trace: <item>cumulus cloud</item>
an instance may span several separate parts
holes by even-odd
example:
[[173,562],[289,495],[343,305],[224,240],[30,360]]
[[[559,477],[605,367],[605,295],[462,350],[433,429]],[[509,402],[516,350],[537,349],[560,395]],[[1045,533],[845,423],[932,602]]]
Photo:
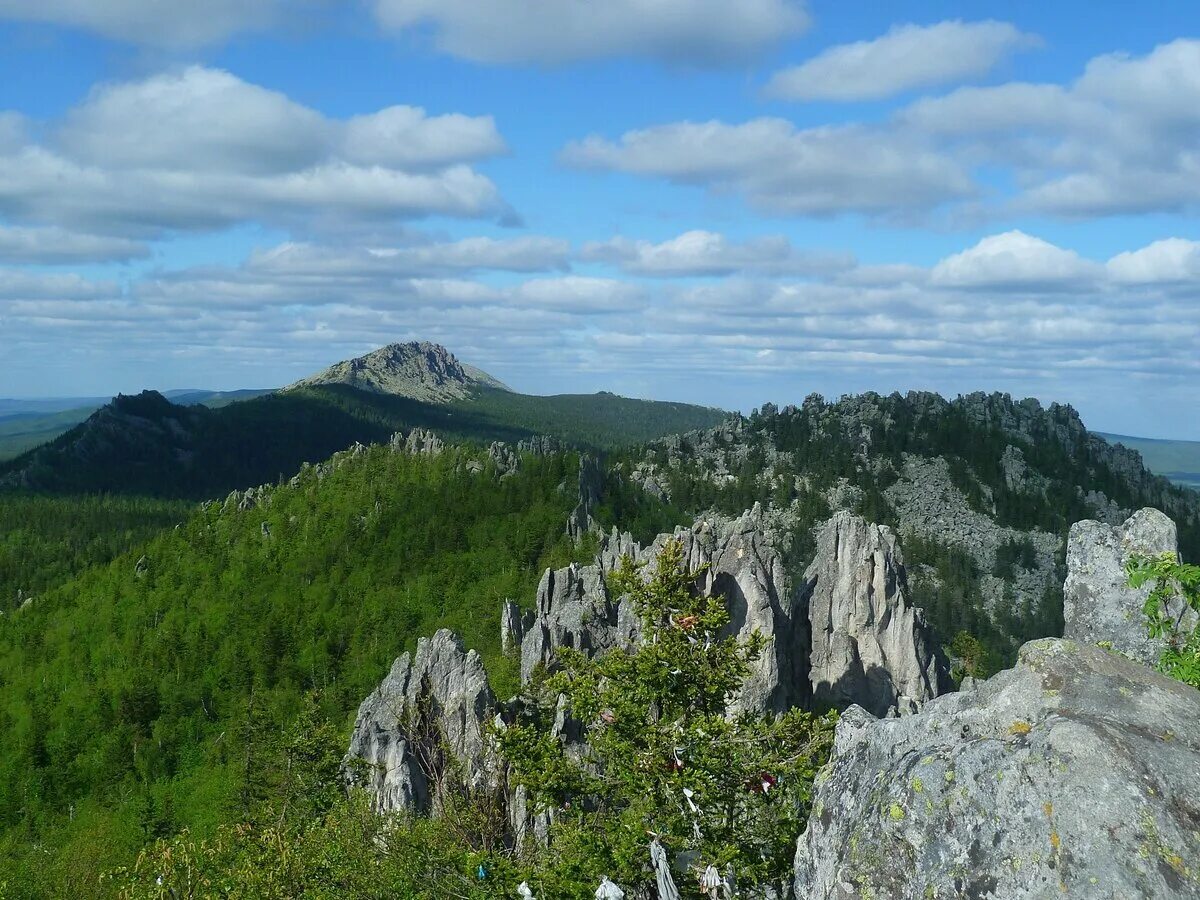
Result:
[[330,119],[275,92],[245,82],[227,72],[194,66],[179,72],[99,87],[59,122],[50,124],[44,142],[0,140],[0,214],[15,222],[49,224],[128,237],[156,237],[170,231],[217,228],[246,221],[292,224],[314,218],[383,221],[437,214],[468,217],[505,215],[507,211],[494,184],[469,164],[506,150],[491,117],[433,116],[416,107],[392,107],[348,120]]
[[795,248],[785,236],[771,236],[736,242],[721,234],[702,230],[692,230],[660,243],[617,237],[607,241],[586,243],[579,254],[582,260],[618,265],[625,273],[655,277],[701,276],[719,276],[745,272],[786,275],[824,274],[853,268],[855,261],[852,254],[806,251]]
[[1155,242],[1139,250],[1120,253],[1109,260],[1107,264],[1108,273],[1114,281],[1122,283],[1190,283],[1200,284],[1200,242],[1176,238],[1170,238]]
[[241,31],[266,27],[277,22],[285,5],[281,0],[206,0],[202,3],[169,3],[155,0],[0,0],[0,20],[5,18],[86,29],[117,40],[173,48],[193,47],[221,40]]
[[503,240],[481,237],[474,237],[452,242],[429,242],[403,246],[328,246],[298,243],[288,243],[252,254],[245,267],[247,271],[295,278],[386,277],[421,277],[449,273],[487,270],[529,273],[568,269],[570,248],[565,240],[536,236]]
[[801,0],[740,0],[735,4],[722,0],[559,0],[549,3],[526,0],[375,0],[374,7],[379,22],[389,30],[428,29],[440,50],[462,58],[489,63],[557,63],[616,56],[645,56],[673,63],[710,64],[748,59],[785,37],[799,33],[808,26],[808,18]]
[[1103,270],[1098,264],[1084,259],[1073,251],[1063,249],[1040,239],[1016,230],[983,238],[974,246],[940,261],[931,271],[931,282],[938,286],[977,288],[1065,289],[1084,285],[1095,279]]
[[0,226],[0,263],[39,265],[56,265],[124,261],[149,257],[151,250],[143,243],[120,238],[74,232],[55,227],[28,228]]
[[769,95],[782,99],[804,101],[857,101],[882,99],[916,89],[959,82],[985,75],[1012,53],[1038,45],[1037,37],[1023,33],[1011,24],[991,20],[971,23],[955,20],[927,26],[899,25],[877,39],[834,46],[802,64],[782,70],[773,76],[767,88]]
[[876,132],[864,126],[828,126],[801,130],[781,118],[759,118],[736,126],[717,121],[699,123],[683,122],[627,132],[616,142],[595,135],[566,146],[563,161],[578,168],[619,171],[638,175],[662,177],[678,183],[702,185],[719,192],[737,191],[758,209],[779,213],[829,215],[841,212],[888,213],[926,211],[941,204],[973,195],[975,189],[966,170],[952,159],[920,143]]
[[1017,83],[985,88],[963,88],[946,96],[919,101],[898,116],[897,129],[953,142],[977,163],[1009,168],[1021,190],[1012,204],[1017,210],[1044,212],[1075,218],[1158,212],[1186,213],[1200,206],[1200,156],[1195,149],[1200,136],[1200,40],[1181,39],[1159,46],[1143,57],[1112,53],[1092,59],[1076,82],[1068,85]]

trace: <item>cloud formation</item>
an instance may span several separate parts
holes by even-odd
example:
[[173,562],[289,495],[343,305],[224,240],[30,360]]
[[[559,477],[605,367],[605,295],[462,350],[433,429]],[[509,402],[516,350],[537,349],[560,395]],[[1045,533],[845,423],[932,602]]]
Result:
[[1011,24],[991,20],[971,23],[955,20],[941,22],[930,26],[898,25],[879,38],[831,47],[806,62],[777,72],[768,83],[767,94],[780,99],[803,101],[859,101],[883,99],[920,88],[957,83],[984,75],[1012,53],[1039,44],[1037,37],[1023,33]]
[[16,135],[0,141],[0,214],[14,223],[49,225],[128,238],[155,238],[174,231],[215,229],[249,221],[291,225],[315,220],[384,222],[437,214],[464,217],[503,217],[507,211],[495,185],[469,165],[507,150],[491,117],[431,116],[418,107],[397,106],[345,120],[331,119],[280,94],[248,83],[224,71],[195,66],[177,72],[98,87],[36,143],[21,122],[7,128]]
[[[85,29],[116,40],[172,48],[186,48],[217,42],[242,31],[264,28],[277,23],[285,5],[284,0],[205,0],[201,2],[169,3],[157,0],[0,0],[0,20],[5,18]],[[294,6],[309,7],[311,3],[290,3]]]
[[764,275],[808,275],[829,273],[853,268],[855,261],[852,254],[806,251],[794,247],[785,236],[771,236],[736,242],[719,233],[701,230],[693,230],[659,243],[618,237],[602,242],[589,242],[582,247],[579,257],[584,261],[614,264],[627,274],[655,277],[716,276],[744,273]]
[[809,20],[801,0],[664,0],[559,0],[549,3],[526,0],[374,0],[375,13],[383,28],[398,32],[423,28],[431,32],[435,45],[448,54],[479,62],[555,64],[606,57],[644,56],[672,63],[708,65],[748,59],[767,47],[806,29]]
[[923,144],[865,126],[827,126],[800,130],[782,118],[759,118],[736,126],[717,121],[676,123],[627,132],[615,142],[595,135],[567,145],[562,160],[573,167],[661,177],[677,183],[700,185],[716,192],[735,192],[744,195],[753,207],[767,212],[819,216],[848,212],[880,214],[925,212],[945,203],[970,197],[976,190],[964,166]]

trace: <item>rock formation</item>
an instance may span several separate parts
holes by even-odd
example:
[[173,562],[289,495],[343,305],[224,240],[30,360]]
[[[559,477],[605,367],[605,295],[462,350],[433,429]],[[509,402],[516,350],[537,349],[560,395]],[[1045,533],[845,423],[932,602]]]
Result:
[[518,622],[512,610],[505,613],[505,641],[520,643],[522,679],[527,679],[537,665],[552,665],[556,648],[569,647],[595,653],[617,646],[628,646],[638,639],[639,624],[635,610],[611,593],[607,580],[627,554],[639,563],[652,564],[665,541],[678,538],[683,544],[686,565],[693,570],[708,566],[696,589],[725,596],[730,604],[732,630],[746,638],[754,629],[772,639],[744,688],[739,702],[748,708],[781,710],[807,702],[807,684],[802,674],[807,660],[807,628],[794,617],[794,602],[780,556],[760,532],[761,508],[732,521],[713,518],[659,537],[648,547],[639,546],[627,535],[607,535],[594,565],[574,565],[545,573],[538,589],[535,609]]
[[415,653],[400,656],[380,686],[360,704],[347,757],[347,771],[366,788],[380,812],[427,811],[437,806],[439,784],[448,771],[443,751],[448,752],[468,778],[486,778],[485,723],[496,705],[477,652],[465,650],[460,638],[444,628],[431,638],[419,640]]
[[797,848],[795,895],[806,900],[848,900],[852,898],[1036,898],[1072,896],[1109,900],[1200,897],[1200,693],[1109,651],[1064,640],[1046,639],[1024,645],[1016,665],[969,691],[937,698],[915,716],[877,721],[857,707],[847,711],[839,724],[833,759],[818,777],[813,814]]
[[425,402],[442,403],[468,397],[476,387],[483,386],[508,390],[503,384],[480,370],[464,365],[442,346],[428,342],[393,343],[360,357],[341,362],[291,385],[286,390],[328,384],[344,384],[364,391],[402,396]]
[[949,665],[921,611],[910,604],[902,558],[894,533],[885,526],[872,525],[847,512],[840,512],[822,527],[817,538],[817,556],[804,575],[799,598],[807,613],[812,638],[810,676],[814,700],[820,707],[857,703],[876,715],[913,712],[926,701],[950,690]]
[[1143,605],[1151,588],[1134,589],[1128,586],[1125,565],[1134,554],[1154,556],[1164,552],[1177,553],[1176,524],[1160,511],[1147,508],[1139,511],[1118,527],[1091,520],[1077,522],[1070,530],[1067,552],[1068,573],[1064,587],[1064,636],[1082,643],[1093,644],[1103,642],[1147,665],[1155,666],[1165,646],[1163,639],[1151,639],[1146,632]]

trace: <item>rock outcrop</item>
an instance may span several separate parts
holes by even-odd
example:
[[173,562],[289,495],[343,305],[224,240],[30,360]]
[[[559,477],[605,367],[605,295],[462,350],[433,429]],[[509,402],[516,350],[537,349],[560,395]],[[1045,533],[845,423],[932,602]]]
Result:
[[595,563],[589,566],[574,565],[545,573],[539,586],[535,609],[518,622],[510,609],[504,616],[506,641],[520,644],[522,678],[526,680],[538,665],[552,665],[555,651],[562,646],[597,653],[615,646],[628,646],[638,639],[639,624],[634,609],[610,592],[608,578],[628,555],[638,563],[652,564],[666,540],[678,539],[683,545],[686,566],[692,569],[708,566],[696,590],[724,595],[730,605],[732,630],[746,638],[754,629],[772,639],[743,690],[740,701],[747,708],[780,710],[806,703],[807,627],[794,616],[794,600],[780,556],[761,531],[762,510],[757,508],[735,520],[709,519],[658,537],[651,545],[642,548],[628,536],[615,533],[605,537]]
[[807,613],[812,639],[810,677],[815,704],[840,707],[855,702],[878,716],[916,711],[920,705],[950,689],[949,664],[922,612],[909,603],[903,559],[895,536],[888,527],[873,525],[847,512],[840,512],[822,527],[817,538],[817,556],[806,572],[799,599]]
[[[1159,510],[1147,508],[1137,512],[1116,528],[1091,519],[1075,523],[1070,530],[1067,551],[1067,576],[1064,587],[1064,636],[1082,643],[1094,644],[1103,642],[1147,665],[1155,666],[1165,646],[1165,641],[1147,636],[1143,606],[1151,588],[1134,589],[1128,586],[1125,565],[1133,555],[1155,556],[1164,552],[1177,554],[1176,524]],[[1181,605],[1174,612],[1182,613]]]
[[402,396],[421,401],[439,403],[465,398],[477,387],[484,386],[508,390],[503,384],[480,370],[464,365],[443,346],[427,342],[393,343],[360,357],[343,361],[291,385],[287,389],[329,384],[344,384],[364,391]]
[[400,656],[380,686],[360,705],[347,757],[347,773],[366,788],[380,812],[436,810],[440,781],[447,773],[446,752],[456,760],[467,777],[479,780],[488,777],[484,724],[496,705],[477,652],[465,650],[460,638],[444,628],[431,638],[419,640],[415,653]]
[[917,716],[877,721],[857,707],[847,711],[839,724],[833,759],[818,777],[813,814],[797,848],[795,895],[806,900],[953,897],[1010,900],[1066,896],[1105,900],[1200,898],[1200,693],[1108,650],[1050,638],[1024,645],[1016,665],[969,691],[932,700]]

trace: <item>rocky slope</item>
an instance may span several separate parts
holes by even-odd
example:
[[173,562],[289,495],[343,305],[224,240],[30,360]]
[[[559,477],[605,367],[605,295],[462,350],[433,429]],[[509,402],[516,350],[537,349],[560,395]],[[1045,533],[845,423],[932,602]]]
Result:
[[1174,552],[1175,524],[1159,511],[1144,508],[1119,527],[1084,521],[1072,528],[1067,577],[1068,635],[1078,640],[1043,639],[1023,646],[1015,666],[968,690],[934,699],[913,717],[881,721],[855,705],[841,716],[832,760],[818,777],[813,814],[797,848],[795,894],[809,900],[891,897],[1036,898],[1067,895],[1120,900],[1200,896],[1200,692],[1149,669],[1158,649],[1146,645],[1140,612],[1144,594],[1128,589],[1118,571],[1131,552]]
[[1109,651],[1064,640],[1046,639],[1023,646],[1017,665],[972,690],[931,701],[918,716],[878,721],[854,707],[839,722],[834,758],[819,778],[814,811],[797,851],[795,894],[807,900],[952,897],[1009,899],[1069,896],[1111,900],[1200,897],[1200,779],[1200,692]]
[[390,344],[360,357],[339,362],[320,372],[295,382],[284,390],[321,385],[339,384],[374,393],[395,395],[430,403],[443,403],[466,398],[479,386],[505,390],[509,389],[495,378],[473,367],[464,365],[443,346],[426,341]]

